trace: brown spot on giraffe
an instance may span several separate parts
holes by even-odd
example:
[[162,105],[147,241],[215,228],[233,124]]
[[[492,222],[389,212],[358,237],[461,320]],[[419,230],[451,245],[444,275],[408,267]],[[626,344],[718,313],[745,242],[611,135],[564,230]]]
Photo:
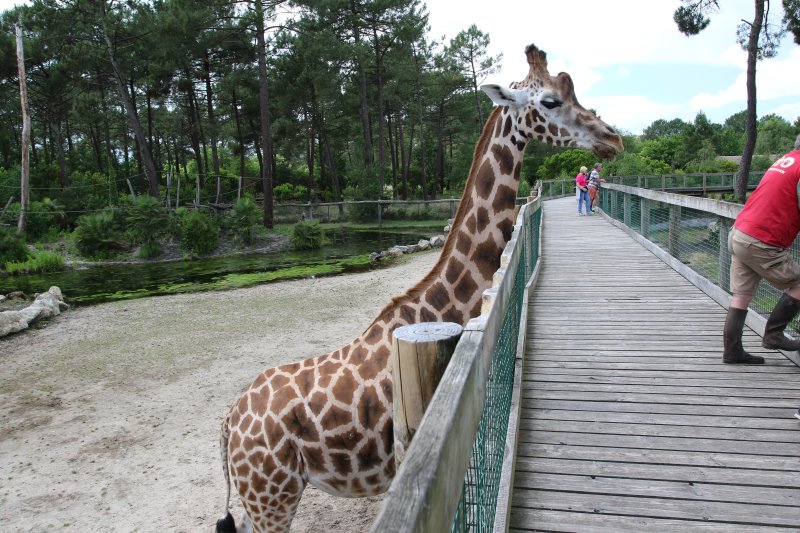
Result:
[[[528,62],[528,77],[513,85],[514,90],[527,91],[529,97],[516,98],[498,86],[485,86],[486,91],[499,105],[491,112],[475,148],[472,164],[452,227],[435,267],[404,295],[393,298],[363,334],[344,347],[304,361],[267,370],[258,377],[229,412],[222,427],[223,460],[255,531],[288,530],[306,483],[346,496],[377,494],[386,490],[395,474],[392,417],[392,379],[388,361],[393,328],[419,321],[447,320],[462,323],[480,314],[483,291],[490,287],[502,250],[513,231],[514,204],[526,141],[536,139],[552,144],[569,144],[594,151],[600,157],[609,157],[622,149],[621,139],[612,129],[579,105],[569,75],[550,76],[545,54],[532,45],[525,50]],[[543,111],[538,107],[544,93],[552,94],[564,103],[559,108]]]

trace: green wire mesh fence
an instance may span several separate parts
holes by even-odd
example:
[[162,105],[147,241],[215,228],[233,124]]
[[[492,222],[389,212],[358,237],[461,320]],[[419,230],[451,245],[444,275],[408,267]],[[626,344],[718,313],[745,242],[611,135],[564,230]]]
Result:
[[500,479],[505,453],[506,438],[511,407],[517,346],[526,285],[532,274],[539,257],[539,232],[542,209],[537,209],[528,220],[524,238],[518,241],[521,261],[514,275],[512,295],[505,308],[499,335],[494,348],[487,386],[486,397],[474,442],[470,461],[465,477],[461,496],[450,531],[454,532],[492,532],[500,486]]
[[[601,208],[610,217],[621,222],[658,246],[705,278],[730,294],[730,256],[727,249],[727,235],[735,219],[705,210],[678,205],[667,197],[662,201],[646,198],[636,193],[607,188],[602,188],[601,193]],[[768,316],[782,292],[764,281],[759,286],[750,308],[763,316]],[[790,251],[790,256],[800,263],[800,244],[796,240]],[[796,335],[800,331],[796,320],[791,326]]]

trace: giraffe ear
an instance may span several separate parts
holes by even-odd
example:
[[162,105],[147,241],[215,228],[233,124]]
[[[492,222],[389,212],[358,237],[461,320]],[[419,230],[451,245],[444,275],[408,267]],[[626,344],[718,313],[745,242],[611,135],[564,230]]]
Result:
[[496,104],[502,106],[513,106],[520,107],[528,104],[529,100],[529,92],[522,90],[513,89],[493,84],[481,85],[481,88],[492,100]]

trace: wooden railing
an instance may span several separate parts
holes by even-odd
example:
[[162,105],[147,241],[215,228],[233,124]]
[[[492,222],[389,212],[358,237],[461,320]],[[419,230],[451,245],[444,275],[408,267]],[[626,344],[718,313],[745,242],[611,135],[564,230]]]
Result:
[[[524,311],[527,307],[527,294],[538,273],[539,233],[542,200],[536,189],[537,198],[521,207],[512,237],[501,256],[501,266],[494,278],[494,286],[484,293],[482,314],[468,323],[392,484],[384,500],[382,508],[371,530],[375,533],[400,532],[445,532],[462,530],[466,517],[484,520],[479,530],[491,529],[498,515],[501,521],[506,514],[506,495],[496,493],[506,480],[505,490],[511,487],[507,479],[514,466],[501,465],[503,473],[497,486],[488,488],[493,494],[482,495],[478,513],[474,502],[464,502],[465,486],[485,412],[487,395],[492,394],[490,380],[497,363],[496,349],[503,341],[512,343],[511,364],[512,381],[520,372],[515,370],[515,361],[524,348]],[[513,463],[513,452],[508,455],[509,442],[495,443],[497,456]],[[513,339],[503,338],[507,334],[503,328],[509,318],[514,322],[516,334]],[[516,422],[511,409],[507,408],[503,415],[515,428]],[[515,292],[524,293],[524,301],[517,301]],[[506,387],[510,397],[513,382]]]

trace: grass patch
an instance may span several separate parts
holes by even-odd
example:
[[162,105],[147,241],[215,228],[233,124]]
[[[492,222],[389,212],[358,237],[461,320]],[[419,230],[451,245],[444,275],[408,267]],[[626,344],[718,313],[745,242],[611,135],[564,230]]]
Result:
[[32,258],[22,262],[7,262],[5,266],[6,272],[10,275],[20,275],[34,273],[56,272],[64,269],[64,259],[61,255],[46,251],[42,251]]

